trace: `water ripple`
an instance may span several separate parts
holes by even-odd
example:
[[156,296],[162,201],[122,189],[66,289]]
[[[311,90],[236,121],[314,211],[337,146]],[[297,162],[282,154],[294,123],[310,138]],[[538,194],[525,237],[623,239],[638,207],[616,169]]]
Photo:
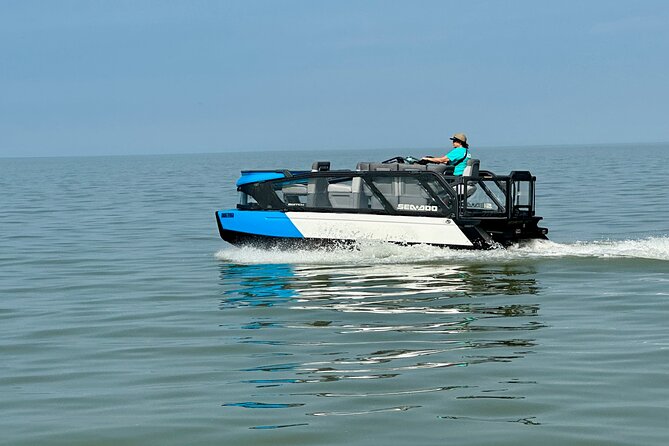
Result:
[[309,413],[306,415],[319,416],[353,416],[366,415],[385,412],[402,412],[421,407],[422,406],[396,406],[394,407],[388,407],[375,409],[371,409],[362,411],[353,411],[331,412],[317,412]]

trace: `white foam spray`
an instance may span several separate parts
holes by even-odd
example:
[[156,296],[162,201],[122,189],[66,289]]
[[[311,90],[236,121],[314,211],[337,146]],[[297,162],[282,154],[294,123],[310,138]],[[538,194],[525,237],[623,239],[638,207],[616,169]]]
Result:
[[631,258],[669,261],[669,235],[632,240],[607,240],[566,243],[538,240],[505,249],[498,249],[483,251],[454,250],[425,245],[404,246],[381,242],[361,242],[354,248],[324,248],[309,250],[286,250],[246,247],[240,248],[228,245],[216,253],[216,259],[237,264],[283,264],[306,265],[326,265],[417,264],[460,262],[493,262],[529,259],[579,257],[608,258]]

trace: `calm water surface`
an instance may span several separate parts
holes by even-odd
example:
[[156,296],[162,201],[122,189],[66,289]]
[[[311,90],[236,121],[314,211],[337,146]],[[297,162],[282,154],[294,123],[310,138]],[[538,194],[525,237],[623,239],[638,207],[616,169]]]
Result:
[[663,181],[669,161],[669,145],[639,147],[635,159],[624,162],[626,147],[598,146],[474,149],[483,167],[499,172],[528,169],[538,176],[538,214],[543,215],[552,240],[495,252],[461,252],[434,248],[363,244],[358,251],[270,251],[234,248],[218,239],[213,211],[235,205],[237,172],[249,168],[308,168],[315,159],[331,159],[334,168],[353,168],[358,160],[383,160],[399,153],[270,153],[248,157],[241,154],[135,157],[0,159],[0,393],[0,445],[208,445],[213,444],[286,445],[453,444],[566,445],[665,445],[669,439],[669,328],[669,183]]

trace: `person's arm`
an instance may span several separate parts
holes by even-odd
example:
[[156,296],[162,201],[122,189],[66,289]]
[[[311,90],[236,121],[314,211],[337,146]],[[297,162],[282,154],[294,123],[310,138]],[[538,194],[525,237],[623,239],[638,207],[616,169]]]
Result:
[[450,162],[450,160],[447,156],[444,156],[440,157],[423,157],[422,160],[424,160],[428,162],[442,164],[446,164]]

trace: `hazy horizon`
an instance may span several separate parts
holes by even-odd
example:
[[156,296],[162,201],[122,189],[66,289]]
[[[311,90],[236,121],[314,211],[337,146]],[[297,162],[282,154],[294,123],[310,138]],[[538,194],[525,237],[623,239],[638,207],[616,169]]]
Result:
[[448,137],[457,132],[468,133],[472,147],[595,144],[619,141],[634,145],[669,141],[669,128],[666,124],[669,96],[665,73],[669,72],[669,3],[662,1],[603,0],[538,3],[528,0],[462,2],[429,0],[419,2],[270,0],[167,2],[152,0],[107,2],[26,0],[0,3],[0,50],[4,56],[0,80],[4,100],[0,104],[0,157],[156,154],[299,150],[366,150],[373,147],[449,147]]

